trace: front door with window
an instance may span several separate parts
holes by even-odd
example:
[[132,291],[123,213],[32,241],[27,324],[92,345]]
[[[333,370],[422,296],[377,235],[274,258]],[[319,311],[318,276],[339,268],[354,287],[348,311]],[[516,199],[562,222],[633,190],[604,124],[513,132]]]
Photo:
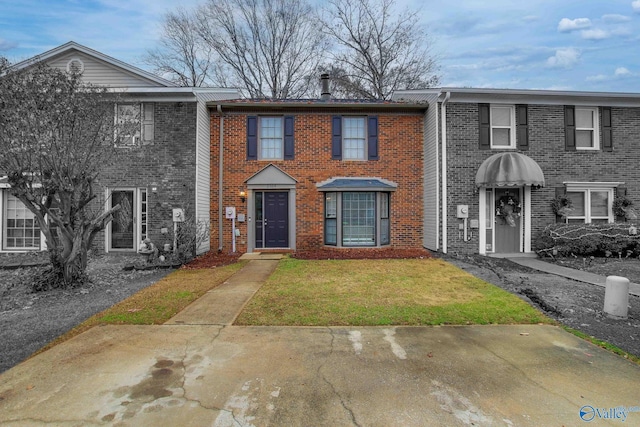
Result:
[[120,204],[120,211],[116,214],[114,219],[111,223],[111,231],[110,248],[118,250],[135,250],[134,229],[134,214],[133,210],[134,202],[134,190],[113,190],[111,197],[111,208]]
[[495,191],[495,247],[494,252],[499,253],[516,253],[521,252],[521,243],[522,227],[521,214],[522,210],[520,190],[517,188],[501,189],[496,188]]
[[289,211],[288,200],[289,196],[288,192],[255,192],[255,228],[256,248],[285,248],[289,247]]
[[147,197],[146,189],[115,189],[111,191],[109,207],[112,208],[117,205],[120,205],[120,210],[114,215],[114,219],[109,223],[110,229],[108,240],[108,250],[115,250],[132,251],[138,249],[138,244],[147,237],[146,223],[147,223]]

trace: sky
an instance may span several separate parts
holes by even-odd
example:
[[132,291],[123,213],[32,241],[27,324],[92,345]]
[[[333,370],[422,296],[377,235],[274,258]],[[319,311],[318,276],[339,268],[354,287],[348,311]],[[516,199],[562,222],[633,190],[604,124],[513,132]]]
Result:
[[[431,52],[439,64],[440,86],[447,87],[500,88],[621,92],[640,93],[640,0],[460,0],[453,2],[438,0],[396,0],[401,9],[405,7],[419,12],[420,20],[431,40]],[[190,9],[203,0],[0,0],[0,54],[15,62],[32,57],[69,41],[73,41],[135,66],[150,71],[142,60],[147,51],[158,45],[163,14],[180,6]]]

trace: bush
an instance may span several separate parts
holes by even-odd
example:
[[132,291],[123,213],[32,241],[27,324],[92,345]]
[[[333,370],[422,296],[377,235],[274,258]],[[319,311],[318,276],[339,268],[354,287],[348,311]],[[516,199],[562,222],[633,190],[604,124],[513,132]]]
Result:
[[636,256],[640,255],[640,235],[638,235],[636,226],[622,223],[613,223],[611,224],[554,224],[548,226],[536,236],[533,242],[533,248],[539,255],[544,256],[558,255],[563,256],[573,255],[590,256],[622,256],[627,257],[632,255]]

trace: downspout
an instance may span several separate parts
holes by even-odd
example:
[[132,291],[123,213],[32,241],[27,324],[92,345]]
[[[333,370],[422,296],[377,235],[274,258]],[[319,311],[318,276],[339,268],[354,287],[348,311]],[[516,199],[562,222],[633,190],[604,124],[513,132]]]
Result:
[[442,159],[442,164],[441,168],[442,172],[442,189],[441,187],[442,195],[442,252],[447,254],[448,246],[448,237],[447,228],[448,224],[447,217],[447,205],[448,201],[447,196],[447,138],[446,115],[446,105],[450,98],[451,93],[447,91],[441,105],[441,121],[442,147],[441,151]]
[[217,104],[217,111],[220,116],[219,137],[219,163],[218,186],[218,227],[219,243],[218,252],[221,252],[223,248],[223,223],[224,219],[223,210],[223,172],[224,140],[224,118],[221,105]]

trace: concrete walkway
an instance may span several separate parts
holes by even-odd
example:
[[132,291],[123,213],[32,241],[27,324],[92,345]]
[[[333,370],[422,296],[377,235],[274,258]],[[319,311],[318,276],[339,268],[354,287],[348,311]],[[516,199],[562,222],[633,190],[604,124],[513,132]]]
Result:
[[158,326],[99,326],[24,362],[0,375],[0,426],[76,426],[99,425],[136,426],[400,426],[581,426],[593,420],[593,425],[640,425],[638,390],[640,367],[553,326],[531,325],[412,327],[231,327],[233,319],[274,268],[277,260],[254,259],[225,283],[192,304],[166,324]]
[[[509,260],[515,263],[547,273],[553,274],[575,280],[603,287],[606,287],[606,277],[583,271],[569,268],[540,260],[536,258],[522,257],[510,257]],[[640,296],[640,285],[635,283],[630,283],[629,292],[631,295]]]

